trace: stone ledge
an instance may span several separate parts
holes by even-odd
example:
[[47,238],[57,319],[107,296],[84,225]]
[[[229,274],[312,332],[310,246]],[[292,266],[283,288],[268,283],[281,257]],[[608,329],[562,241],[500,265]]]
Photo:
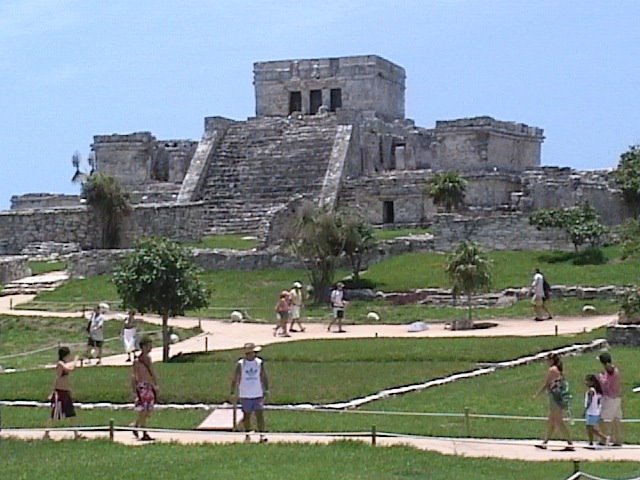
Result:
[[611,345],[633,346],[640,347],[640,325],[621,325],[616,325],[607,327],[606,332],[607,341]]

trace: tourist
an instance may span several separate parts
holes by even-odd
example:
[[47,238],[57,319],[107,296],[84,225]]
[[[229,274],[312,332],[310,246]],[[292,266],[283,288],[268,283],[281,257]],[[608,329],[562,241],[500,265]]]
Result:
[[338,282],[332,291],[330,297],[330,303],[332,310],[333,317],[328,326],[327,331],[331,331],[331,327],[337,322],[338,328],[337,333],[344,333],[343,324],[345,313],[346,302],[344,296],[344,283]]
[[289,316],[290,303],[289,296],[289,292],[285,290],[280,293],[279,298],[275,306],[277,321],[276,327],[275,327],[273,332],[274,336],[278,335],[280,330],[280,336],[287,337],[291,337],[287,331],[287,327]]
[[594,435],[599,437],[600,441],[597,445],[606,445],[609,439],[597,428],[600,421],[602,397],[602,387],[597,377],[591,373],[585,376],[585,383],[586,389],[584,403],[584,412],[585,424],[589,441],[589,446],[593,446]]
[[[157,400],[158,388],[157,378],[153,369],[150,354],[152,347],[152,342],[150,338],[145,336],[140,340],[139,345],[141,352],[139,356],[134,360],[132,372],[132,385],[135,396],[135,402],[134,409],[138,413],[137,418],[131,426],[137,429],[142,429],[142,433],[141,441],[153,441],[145,429],[148,420],[154,409],[155,404]],[[133,433],[136,438],[139,438],[138,430],[134,430]]]
[[[545,305],[545,281],[544,277],[538,268],[536,267],[531,286],[532,296],[532,303],[535,314],[535,321],[544,321],[543,313],[546,313],[546,319],[551,319],[552,317]],[[547,292],[550,293],[550,287]]]
[[105,305],[97,305],[92,312],[91,317],[87,325],[88,340],[87,345],[87,349],[85,353],[85,358],[95,358],[96,349],[97,351],[97,365],[101,364],[103,341],[104,343],[104,333],[103,329],[104,325],[104,314],[106,310]]
[[[72,360],[70,350],[67,346],[58,348],[58,359],[55,370],[55,379],[52,393],[50,397],[51,405],[51,412],[48,424],[49,429],[55,421],[60,421],[65,418],[70,418],[75,423],[76,414],[71,393],[70,378],[70,374],[75,368],[78,358],[77,354]],[[50,439],[48,428],[44,433],[44,439]],[[81,437],[76,430],[73,435],[76,439]]]
[[541,444],[536,445],[537,448],[543,449],[547,448],[548,441],[555,430],[559,430],[564,436],[568,445],[564,448],[565,452],[574,450],[569,431],[564,421],[563,415],[569,406],[569,400],[568,387],[564,375],[562,362],[558,354],[553,353],[548,356],[548,368],[544,383],[534,397],[538,396],[544,391],[548,392],[549,404],[549,408],[546,431],[544,439]]
[[124,322],[121,334],[124,346],[124,349],[127,354],[127,358],[126,362],[132,362],[132,354],[135,358],[135,352],[137,348],[136,342],[137,328],[138,321],[135,317],[135,310],[130,310]]
[[251,414],[255,414],[260,443],[268,441],[264,434],[265,430],[264,413],[264,399],[269,394],[268,379],[267,374],[263,364],[263,360],[256,355],[262,348],[252,343],[246,343],[243,348],[244,352],[244,358],[238,360],[231,383],[231,394],[233,398],[234,409],[237,399],[239,399],[244,417],[243,418],[243,424],[245,432],[245,441],[250,443],[251,421]]
[[621,392],[621,378],[619,369],[612,364],[612,357],[607,351],[599,355],[599,360],[603,367],[603,369],[598,378],[602,386],[603,392],[601,414],[602,426],[602,430],[604,434],[609,436],[613,446],[622,446],[623,441],[622,434],[622,415]]
[[290,309],[289,313],[290,317],[290,322],[289,332],[295,332],[299,331],[294,328],[297,321],[301,332],[305,332],[305,329],[301,322],[301,313],[303,306],[303,299],[302,284],[297,281],[293,283],[293,288],[289,291]]

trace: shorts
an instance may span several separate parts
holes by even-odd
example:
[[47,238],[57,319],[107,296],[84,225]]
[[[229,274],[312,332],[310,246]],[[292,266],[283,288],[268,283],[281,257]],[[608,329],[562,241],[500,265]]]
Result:
[[257,398],[240,398],[241,408],[244,413],[249,413],[264,410],[263,397],[259,397]]
[[334,307],[333,310],[333,314],[334,318],[341,319],[345,318],[344,317],[344,308],[342,307],[336,308],[338,307]]
[[75,417],[76,415],[70,391],[64,390],[59,390],[55,389],[51,398],[51,419],[58,420],[65,418]]
[[585,417],[585,422],[586,426],[597,426],[600,422],[600,415],[588,415],[588,413]]
[[287,312],[277,312],[276,316],[278,321],[284,321],[288,320],[289,316],[289,313]]
[[300,316],[301,310],[300,306],[292,305],[291,307],[290,314],[290,318],[295,320],[300,319]]
[[622,418],[621,398],[604,397],[603,395],[602,399],[601,410],[601,418],[603,422],[610,422],[614,420],[621,420]]
[[89,338],[87,344],[89,347],[93,347],[100,348],[103,346],[103,341],[101,340],[95,340],[91,338]]
[[149,412],[153,411],[155,405],[156,399],[156,393],[154,387],[150,383],[144,382],[139,382],[136,386],[136,398],[134,408],[135,411],[142,412]]

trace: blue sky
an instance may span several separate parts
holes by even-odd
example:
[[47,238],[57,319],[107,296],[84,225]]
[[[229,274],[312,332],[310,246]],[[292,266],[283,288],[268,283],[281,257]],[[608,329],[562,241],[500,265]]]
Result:
[[7,208],[11,194],[30,192],[77,192],[69,180],[73,172],[70,159],[76,149],[86,156],[94,134],[150,131],[160,138],[200,138],[205,115],[222,115],[241,120],[254,114],[252,62],[260,60],[378,54],[403,66],[407,72],[406,114],[420,126],[431,127],[436,120],[483,115],[544,127],[543,163],[587,169],[615,167],[620,153],[632,144],[640,143],[640,1],[474,0],[400,0],[392,1],[358,0],[153,1],[139,0],[0,0],[0,208]]

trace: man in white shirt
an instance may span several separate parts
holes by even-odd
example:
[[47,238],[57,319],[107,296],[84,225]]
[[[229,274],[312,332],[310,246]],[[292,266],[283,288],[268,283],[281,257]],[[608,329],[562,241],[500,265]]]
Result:
[[289,332],[295,332],[299,331],[294,328],[297,321],[301,332],[306,331],[300,320],[301,316],[301,311],[303,307],[303,299],[302,284],[297,281],[293,283],[293,288],[289,291],[290,309],[289,313],[290,315],[290,325]]
[[535,321],[544,321],[543,313],[546,309],[544,307],[545,294],[544,291],[544,278],[539,269],[537,267],[534,273],[533,280],[531,286],[532,298],[531,302],[534,309],[535,315]]
[[238,360],[231,383],[231,394],[233,398],[239,400],[244,415],[243,419],[244,429],[246,433],[245,441],[250,443],[251,421],[251,414],[254,413],[256,418],[257,430],[260,434],[259,439],[260,443],[268,441],[264,435],[265,427],[263,409],[264,411],[264,398],[269,394],[268,385],[268,378],[263,364],[263,360],[256,355],[262,348],[252,343],[246,343],[244,346],[244,358]]
[[346,302],[344,298],[344,283],[338,282],[331,294],[330,301],[333,317],[326,331],[331,331],[331,328],[337,321],[338,327],[337,333],[344,333],[345,331],[342,326],[343,320],[344,318]]
[[94,353],[97,349],[97,364],[101,364],[102,350],[104,339],[104,333],[103,329],[104,325],[104,313],[105,309],[100,305],[97,305],[94,310],[88,323],[87,328],[88,337],[87,348],[85,355],[85,358],[94,358]]

